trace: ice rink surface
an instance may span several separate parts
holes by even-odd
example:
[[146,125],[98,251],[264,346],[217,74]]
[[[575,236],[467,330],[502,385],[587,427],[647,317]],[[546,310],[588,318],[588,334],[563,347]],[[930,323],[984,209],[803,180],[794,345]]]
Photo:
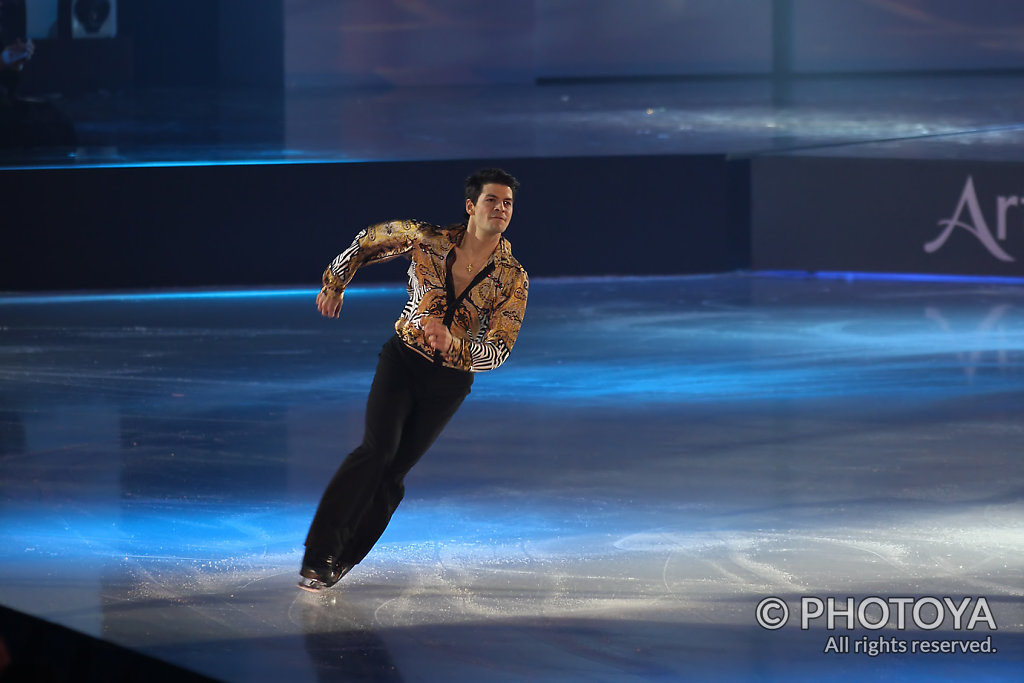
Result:
[[[739,273],[701,277],[535,280],[522,336],[505,367],[477,377],[471,397],[407,482],[407,497],[375,551],[338,585],[319,596],[295,588],[305,531],[326,480],[361,437],[362,410],[377,354],[405,300],[402,287],[352,289],[338,321],[319,318],[310,291],[100,297],[9,295],[0,300],[0,603],[224,681],[434,681],[921,680],[1020,681],[1024,673],[1024,291],[1019,283],[800,278]],[[936,646],[935,640],[980,652],[910,652]]]

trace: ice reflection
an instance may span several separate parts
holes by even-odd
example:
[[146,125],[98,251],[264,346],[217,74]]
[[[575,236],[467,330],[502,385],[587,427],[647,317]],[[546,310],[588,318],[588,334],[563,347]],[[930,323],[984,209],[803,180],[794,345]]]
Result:
[[925,317],[934,322],[944,332],[950,335],[970,336],[975,340],[975,344],[985,347],[961,351],[955,353],[968,377],[973,379],[984,358],[994,356],[996,364],[1005,368],[1011,365],[1011,351],[1024,351],[1024,338],[1012,331],[1011,325],[1003,320],[1014,305],[1007,303],[993,305],[974,329],[955,330],[949,319],[944,315],[941,308],[933,306],[925,307]]

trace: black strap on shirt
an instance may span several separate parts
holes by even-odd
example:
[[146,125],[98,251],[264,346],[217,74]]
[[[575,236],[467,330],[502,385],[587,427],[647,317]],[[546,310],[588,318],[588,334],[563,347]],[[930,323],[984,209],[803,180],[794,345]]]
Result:
[[[443,325],[450,328],[456,311],[471,290],[488,276],[495,268],[493,261],[488,263],[473,279],[460,295],[456,296],[452,267],[455,260],[455,249],[451,248],[446,258],[446,309],[443,321]],[[435,352],[434,361],[436,365],[443,362],[442,354],[439,350]]]

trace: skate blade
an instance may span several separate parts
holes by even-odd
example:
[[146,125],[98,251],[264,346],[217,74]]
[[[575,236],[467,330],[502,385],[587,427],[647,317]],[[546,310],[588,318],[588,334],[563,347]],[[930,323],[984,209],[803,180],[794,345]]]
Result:
[[297,584],[299,588],[310,592],[317,593],[329,587],[328,585],[321,581],[316,579],[311,579],[304,577],[302,577]]

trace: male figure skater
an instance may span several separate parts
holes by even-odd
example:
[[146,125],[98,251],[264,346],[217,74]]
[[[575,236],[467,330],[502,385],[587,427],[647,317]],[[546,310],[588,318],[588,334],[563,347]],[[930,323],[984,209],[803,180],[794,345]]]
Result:
[[335,319],[339,314],[345,289],[360,266],[406,255],[411,259],[408,275],[409,299],[395,325],[396,333],[383,347],[367,401],[364,440],[344,461],[323,494],[307,536],[299,586],[314,592],[332,586],[366,556],[381,535],[404,495],[403,478],[432,444],[469,393],[474,373],[494,369],[505,361],[516,340],[524,316],[528,291],[528,277],[503,235],[510,222],[518,181],[502,169],[482,169],[465,180],[466,223],[442,227],[415,220],[392,221],[372,226],[358,233],[354,242],[331,263],[323,275],[323,287],[315,303],[323,316]]

